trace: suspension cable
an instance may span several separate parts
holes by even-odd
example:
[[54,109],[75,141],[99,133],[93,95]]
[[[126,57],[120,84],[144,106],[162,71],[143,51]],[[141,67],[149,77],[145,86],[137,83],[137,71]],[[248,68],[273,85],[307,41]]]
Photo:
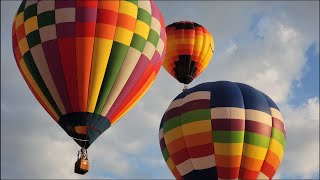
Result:
[[186,84],[184,84],[184,87],[182,91],[186,91],[188,89],[188,85]]
[[79,141],[85,141],[86,142],[90,140],[84,139],[86,140],[76,138],[71,136],[70,137],[72,138]]

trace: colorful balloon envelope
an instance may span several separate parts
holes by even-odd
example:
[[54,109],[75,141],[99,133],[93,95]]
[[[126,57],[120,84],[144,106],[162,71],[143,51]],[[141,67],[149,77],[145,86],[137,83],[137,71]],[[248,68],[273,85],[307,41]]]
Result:
[[165,27],[161,13],[154,1],[121,1],[75,0],[28,1],[24,0],[21,4],[15,17],[12,29],[12,43],[16,62],[20,71],[33,94],[55,121],[81,146],[87,148],[107,129],[121,117],[138,101],[152,84],[161,66],[164,55],[166,40]]
[[188,84],[206,69],[212,57],[214,50],[214,42],[211,34],[206,28],[199,24],[194,22],[186,21],[179,21],[181,22],[176,22],[166,27],[167,39],[167,50],[165,58],[163,63],[163,67],[176,79],[181,83]]
[[276,104],[266,95],[250,86],[239,83],[223,81],[205,83],[198,85],[179,94],[169,106],[162,119],[160,126],[159,134],[161,150],[164,158],[170,170],[177,179],[265,179],[270,179],[275,175],[284,154],[286,141],[286,133],[282,116]]

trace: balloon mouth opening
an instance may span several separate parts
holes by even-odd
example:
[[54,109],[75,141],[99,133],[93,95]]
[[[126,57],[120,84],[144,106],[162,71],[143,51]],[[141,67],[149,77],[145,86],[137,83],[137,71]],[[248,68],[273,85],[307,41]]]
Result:
[[94,127],[90,126],[74,126],[74,131],[78,134],[84,134],[84,135],[88,134],[88,131],[89,129],[97,131],[101,134],[102,132],[98,129]]
[[109,119],[98,114],[86,112],[72,112],[74,113],[69,113],[64,115],[60,117],[58,123],[64,130],[79,146],[87,149],[105,130],[109,128],[111,124],[109,120]]
[[178,78],[179,82],[187,85],[187,84],[191,83],[194,79],[194,77],[189,75],[185,75],[181,76]]

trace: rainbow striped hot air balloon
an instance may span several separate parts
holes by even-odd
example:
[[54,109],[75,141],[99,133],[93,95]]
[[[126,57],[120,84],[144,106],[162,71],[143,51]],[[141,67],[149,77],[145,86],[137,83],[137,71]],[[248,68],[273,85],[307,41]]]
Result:
[[166,27],[167,39],[167,46],[168,46],[165,58],[163,63],[163,67],[176,79],[181,83],[188,84],[192,82],[195,78],[201,74],[208,65],[211,60],[214,50],[214,42],[211,34],[206,28],[199,24],[194,22],[186,21],[180,21],[169,25]]
[[177,179],[267,179],[271,179],[275,174],[282,159],[284,153],[286,141],[286,133],[284,127],[284,121],[277,105],[265,94],[245,84],[223,81],[219,81],[200,84],[179,94],[170,105],[164,115],[161,122],[159,134],[161,150],[164,158],[169,168]]
[[152,84],[161,66],[164,55],[166,40],[165,27],[161,13],[154,1],[142,0],[123,1],[73,0],[45,0],[41,1],[23,0],[14,19],[12,30],[12,44],[17,66],[33,94],[51,116],[80,146],[87,148],[107,129],[129,110],[142,96]]

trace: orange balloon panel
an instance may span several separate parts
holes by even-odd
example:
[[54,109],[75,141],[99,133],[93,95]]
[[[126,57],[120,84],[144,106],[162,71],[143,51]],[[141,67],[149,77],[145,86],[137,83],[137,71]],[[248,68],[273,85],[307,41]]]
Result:
[[210,33],[207,29],[200,25],[196,23],[187,21],[180,21],[167,26],[166,28],[167,38],[167,50],[165,58],[163,63],[163,67],[175,78],[180,82],[185,84],[189,84],[195,78],[206,68],[210,61],[212,57],[214,50],[214,44],[213,39]]

